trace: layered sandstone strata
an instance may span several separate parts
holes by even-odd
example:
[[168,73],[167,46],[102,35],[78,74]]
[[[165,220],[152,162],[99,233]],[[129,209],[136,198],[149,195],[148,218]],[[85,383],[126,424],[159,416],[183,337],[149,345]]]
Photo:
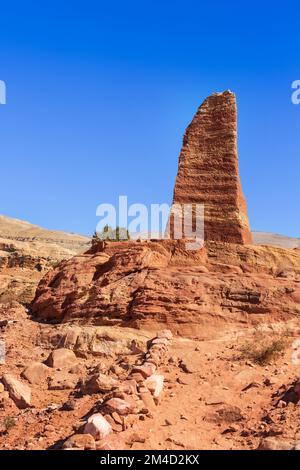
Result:
[[300,250],[285,250],[281,248],[251,245],[252,238],[249,227],[245,200],[242,193],[238,169],[236,135],[236,103],[234,94],[227,92],[210,96],[201,106],[185,134],[174,195],[174,204],[187,204],[205,202],[205,246],[200,249],[188,249],[189,240],[176,240],[112,242],[101,242],[92,246],[90,250],[62,263],[46,274],[39,284],[32,307],[32,313],[37,319],[58,322],[66,322],[74,319],[99,325],[131,326],[150,329],[167,325],[174,333],[209,336],[210,329],[237,323],[241,326],[267,321],[295,319],[300,313]]
[[[204,204],[204,240],[243,244],[251,244],[252,240],[247,213],[246,202],[242,192],[238,166],[237,139],[237,116],[236,99],[234,93],[227,91],[223,93],[216,93],[206,99],[197,112],[185,133],[179,160],[179,167],[174,191],[173,204]],[[171,237],[174,237],[174,227],[182,226],[179,217],[174,222],[171,218]],[[187,235],[183,227],[183,235]]]
[[264,321],[286,320],[300,316],[300,254],[298,250],[208,242],[205,248],[197,251],[186,250],[184,241],[162,241],[156,242],[107,242],[95,246],[88,252],[64,262],[46,275],[40,283],[31,309],[36,318],[50,321],[63,322],[75,319],[100,325],[132,326],[151,330],[166,325],[175,333],[208,335],[210,330],[230,324],[246,325]]

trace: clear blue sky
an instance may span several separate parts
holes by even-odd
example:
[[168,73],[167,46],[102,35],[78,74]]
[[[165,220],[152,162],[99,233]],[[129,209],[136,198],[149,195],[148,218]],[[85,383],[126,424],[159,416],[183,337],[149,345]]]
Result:
[[203,99],[212,92],[230,89],[237,93],[239,118],[239,150],[241,175],[252,228],[299,237],[300,163],[299,156],[300,134],[300,107],[291,104],[291,82],[300,78],[299,16],[295,2],[233,1],[166,0],[112,1],[13,1],[1,3],[0,28],[0,79],[7,83],[7,105],[0,107],[1,166],[0,213],[19,218],[47,227],[89,234],[93,232],[97,221],[94,211],[100,202],[116,202],[118,194],[128,194],[129,202],[158,203],[171,201],[183,131]]

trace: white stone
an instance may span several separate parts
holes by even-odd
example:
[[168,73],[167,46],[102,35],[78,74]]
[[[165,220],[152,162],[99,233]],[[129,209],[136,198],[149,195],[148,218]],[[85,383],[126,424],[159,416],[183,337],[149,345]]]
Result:
[[144,385],[151,391],[152,395],[156,398],[160,395],[163,389],[164,383],[164,376],[162,375],[154,374],[149,377],[149,378],[145,380]]
[[84,432],[86,434],[90,434],[96,439],[102,439],[109,435],[112,431],[112,427],[100,413],[99,413],[92,415],[88,420],[87,424],[85,425]]

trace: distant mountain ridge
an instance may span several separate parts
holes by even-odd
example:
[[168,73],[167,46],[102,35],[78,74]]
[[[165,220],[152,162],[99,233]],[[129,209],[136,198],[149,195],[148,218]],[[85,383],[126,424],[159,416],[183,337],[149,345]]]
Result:
[[254,244],[259,245],[266,245],[275,246],[283,248],[290,249],[300,247],[300,238],[287,237],[283,235],[257,231],[252,231],[253,239]]
[[55,230],[49,230],[19,219],[11,218],[0,214],[0,238],[23,242],[28,242],[33,241],[58,245],[62,248],[76,252],[81,251],[88,247],[90,240],[89,238],[81,235]]

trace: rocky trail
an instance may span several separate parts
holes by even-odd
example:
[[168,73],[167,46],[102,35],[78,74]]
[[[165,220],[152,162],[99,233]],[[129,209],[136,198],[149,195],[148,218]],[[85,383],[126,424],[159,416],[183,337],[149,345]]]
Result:
[[[23,308],[15,304],[14,310],[10,309],[10,323],[1,327],[1,339],[5,337],[7,350],[6,363],[1,365],[0,404],[0,445],[2,449],[60,449],[64,448],[127,449],[255,449],[261,446],[296,446],[300,438],[298,401],[300,397],[300,387],[294,386],[293,401],[280,400],[297,380],[299,366],[292,363],[292,344],[297,336],[297,331],[288,339],[286,349],[275,359],[261,366],[240,356],[241,347],[247,341],[255,341],[257,332],[236,332],[232,329],[224,336],[206,341],[198,338],[171,337],[168,332],[157,335],[163,339],[153,343],[153,332],[119,328],[117,335],[114,327],[96,327],[99,343],[105,342],[105,352],[85,344],[83,338],[89,338],[84,326],[69,325],[62,331],[59,327],[47,325],[33,321]],[[99,414],[105,421],[88,426],[88,421]],[[81,341],[80,349],[71,348],[75,337]],[[270,325],[266,334],[274,333],[274,326]],[[151,381],[147,376],[160,377]],[[53,349],[54,337],[58,341]],[[132,336],[128,343],[129,331]]]

